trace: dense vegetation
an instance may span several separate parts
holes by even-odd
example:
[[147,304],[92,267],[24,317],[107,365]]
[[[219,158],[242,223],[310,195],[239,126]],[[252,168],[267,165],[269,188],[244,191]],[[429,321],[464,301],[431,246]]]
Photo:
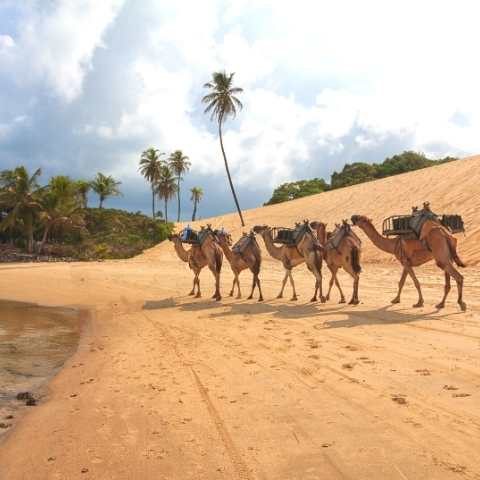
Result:
[[[74,180],[67,176],[56,176],[51,178],[46,185],[40,185],[39,181],[41,174],[40,168],[31,175],[23,166],[0,172],[0,250],[3,254],[7,251],[9,257],[19,251],[24,251],[34,256],[38,255],[82,259],[126,258],[135,255],[165,239],[172,230],[173,224],[155,219],[151,219],[142,214],[103,208],[103,203],[111,196],[120,195],[119,182],[112,177],[98,173],[93,181]],[[90,189],[98,194],[100,203],[97,209],[87,208],[87,194]]]
[[334,172],[331,177],[331,181],[328,185],[323,179],[301,180],[296,182],[284,183],[275,189],[270,200],[264,204],[269,205],[286,201],[322,192],[327,190],[331,190],[407,172],[424,168],[454,160],[457,158],[452,157],[446,157],[438,160],[428,159],[424,154],[411,151],[406,151],[401,154],[392,156],[379,164],[370,164],[359,162],[345,165],[341,172]]

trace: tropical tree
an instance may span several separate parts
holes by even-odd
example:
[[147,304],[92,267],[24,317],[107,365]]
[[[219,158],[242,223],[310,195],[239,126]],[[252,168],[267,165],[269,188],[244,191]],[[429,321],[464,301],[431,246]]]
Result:
[[177,191],[177,183],[176,178],[173,173],[169,166],[166,165],[161,168],[159,177],[156,184],[156,192],[160,198],[164,200],[165,209],[164,212],[165,213],[164,220],[166,224],[168,221],[168,200],[174,197]]
[[227,74],[224,70],[223,72],[214,72],[212,75],[212,81],[204,84],[204,87],[210,90],[210,93],[203,97],[202,102],[208,106],[205,109],[204,113],[210,113],[212,120],[216,120],[218,124],[219,139],[228,179],[237,210],[243,227],[245,225],[236,193],[233,184],[223,143],[222,132],[222,124],[230,117],[234,118],[237,113],[237,109],[241,110],[243,106],[239,99],[234,95],[243,92],[242,88],[233,86],[233,81],[234,73]]
[[89,192],[92,188],[92,183],[89,181],[80,179],[82,180],[76,180],[76,186],[77,194],[80,199],[80,201],[82,208],[86,209],[88,206],[88,194]]
[[196,217],[198,203],[200,202],[203,196],[203,189],[200,187],[194,187],[190,190],[191,194],[191,201],[192,201],[194,205],[192,217],[192,221],[195,221]]
[[0,185],[2,189],[0,192],[0,207],[8,212],[7,216],[3,219],[0,225],[0,230],[4,231],[20,225],[27,239],[27,252],[32,254],[34,241],[33,235],[34,231],[34,223],[37,213],[41,208],[40,199],[41,189],[38,184],[38,179],[41,174],[41,169],[37,169],[31,176],[25,167],[21,166],[11,170],[7,170],[0,173]]
[[189,157],[183,155],[183,153],[181,150],[177,150],[171,154],[169,158],[169,165],[173,172],[177,177],[177,200],[178,204],[177,217],[177,222],[181,221],[180,220],[180,212],[181,208],[180,199],[180,183],[182,179],[182,175],[186,173],[190,168],[191,164],[189,161]]
[[76,182],[70,181],[70,185],[64,180],[69,177],[53,177],[44,192],[41,199],[42,209],[39,215],[39,219],[44,228],[42,239],[38,251],[41,254],[49,235],[53,230],[61,227],[74,228],[82,228],[85,224],[84,217],[81,211],[83,207],[81,198],[76,195]]
[[159,158],[165,153],[160,153],[158,149],[151,147],[144,151],[141,156],[139,170],[140,172],[147,181],[150,182],[152,194],[152,218],[155,219],[155,185],[159,177],[161,168],[165,163]]
[[120,181],[116,181],[112,176],[107,176],[99,172],[96,176],[92,183],[92,188],[95,193],[99,196],[99,209],[103,208],[103,203],[108,197],[115,196],[120,196],[121,194],[119,189]]

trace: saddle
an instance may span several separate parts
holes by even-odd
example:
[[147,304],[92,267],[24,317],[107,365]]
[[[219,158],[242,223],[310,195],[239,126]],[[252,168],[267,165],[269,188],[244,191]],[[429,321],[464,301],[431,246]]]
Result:
[[361,241],[351,228],[351,225],[345,220],[340,224],[336,224],[335,230],[327,235],[326,248],[332,248],[338,250],[340,244],[345,237],[350,235],[355,238],[360,247]]
[[253,238],[254,241],[254,237],[252,237],[252,233],[248,234],[247,233],[243,233],[242,237],[232,246],[232,252],[238,254],[242,254],[250,244]]
[[199,240],[199,233],[189,227],[185,227],[180,233],[179,236],[182,243],[185,243],[193,245],[197,245],[200,243]]
[[275,234],[274,237],[274,243],[278,243],[293,246],[297,244],[305,230],[305,225],[303,224],[297,223],[294,228],[277,227],[273,229]]

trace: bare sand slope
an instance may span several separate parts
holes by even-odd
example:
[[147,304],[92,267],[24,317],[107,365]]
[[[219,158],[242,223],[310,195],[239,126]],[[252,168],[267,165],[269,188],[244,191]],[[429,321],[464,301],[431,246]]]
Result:
[[[316,195],[280,204],[245,211],[244,215],[247,225],[246,229],[258,224],[267,224],[273,226],[291,226],[295,222],[305,218],[325,221],[332,227],[343,219],[350,219],[352,214],[368,215],[380,231],[383,218],[396,214],[408,214],[414,205],[421,206],[424,201],[430,201],[433,210],[439,213],[457,213],[462,215],[466,224],[467,237],[458,236],[460,242],[459,251],[463,260],[472,265],[480,265],[480,155],[446,164]],[[197,225],[211,223],[215,226],[225,226],[236,237],[240,236],[241,230],[237,214],[230,214],[197,222]],[[362,254],[365,261],[372,262],[384,262],[392,259],[377,249],[361,234],[365,240]],[[161,254],[160,250],[166,247],[162,246],[147,251],[145,255],[154,258]]]
[[[48,401],[30,410],[0,446],[0,476],[1,480],[34,479],[150,479],[154,480],[269,479],[302,480],[331,479],[480,479],[480,269],[467,270],[466,297],[470,310],[460,314],[453,297],[441,314],[431,307],[442,293],[441,278],[434,269],[419,270],[427,306],[420,310],[409,307],[414,301],[413,289],[407,285],[402,305],[388,305],[396,286],[391,276],[399,273],[398,267],[366,264],[360,291],[362,303],[358,308],[332,302],[324,305],[273,300],[283,271],[273,262],[262,274],[266,299],[265,303],[228,299],[218,302],[184,296],[192,281],[189,271],[171,252],[160,262],[144,259],[93,264],[1,266],[0,287],[3,298],[46,304],[89,307],[93,313],[84,331],[79,349],[51,383]],[[309,274],[299,270],[296,277],[301,298],[307,299],[313,284]],[[201,274],[205,296],[214,290],[210,273]],[[223,291],[233,278],[226,267]],[[246,275],[241,277],[244,289],[251,279]]]

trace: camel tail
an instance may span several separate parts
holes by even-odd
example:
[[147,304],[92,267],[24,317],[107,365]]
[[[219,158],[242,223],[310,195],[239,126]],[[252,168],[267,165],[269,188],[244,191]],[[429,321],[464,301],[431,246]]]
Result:
[[453,239],[449,239],[448,243],[451,255],[453,260],[456,264],[456,265],[465,269],[466,265],[460,258],[457,253],[456,248],[456,241]]
[[351,264],[353,269],[355,273],[360,273],[362,269],[361,270],[360,259],[360,252],[358,248],[356,247],[352,247],[351,254]]

